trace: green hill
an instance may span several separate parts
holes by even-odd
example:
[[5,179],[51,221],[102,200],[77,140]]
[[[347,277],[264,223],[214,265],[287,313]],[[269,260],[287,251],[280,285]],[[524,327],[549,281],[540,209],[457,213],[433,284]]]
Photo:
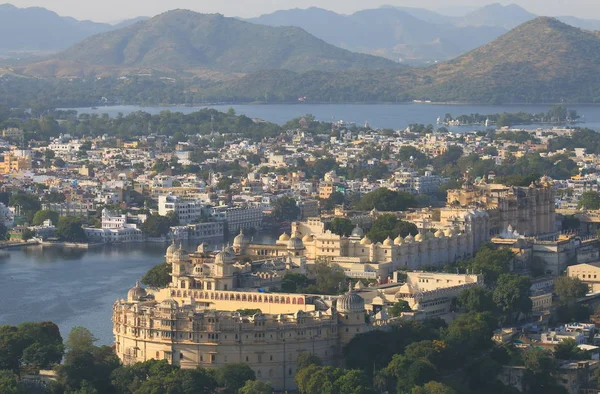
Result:
[[266,27],[215,14],[210,15],[181,10],[174,10],[125,28],[91,37],[77,44],[58,55],[57,60],[64,63],[74,62],[94,67],[101,66],[109,68],[117,67],[150,69],[163,71],[168,70],[193,74],[200,70],[213,70],[244,73],[268,69],[286,69],[295,71],[396,68],[396,63],[379,57],[353,53],[330,45],[299,28],[291,27]]
[[553,18],[540,17],[525,23],[492,42],[450,61],[424,69],[415,68],[377,72],[306,73],[302,74],[262,73],[227,82],[211,90],[212,97],[222,99],[229,97],[249,98],[267,95],[273,98],[287,96],[305,97],[315,101],[400,101],[419,100],[490,103],[503,102],[594,102],[600,100],[600,75],[597,71],[600,64],[600,38],[596,32],[585,31],[565,24]]
[[418,87],[412,92],[419,98],[441,101],[514,101],[518,102],[569,101],[594,101],[600,92],[600,75],[597,71],[600,64],[600,38],[596,32],[582,30],[565,24],[553,18],[540,17],[523,24],[494,41],[451,61],[434,66],[426,71],[428,83]]

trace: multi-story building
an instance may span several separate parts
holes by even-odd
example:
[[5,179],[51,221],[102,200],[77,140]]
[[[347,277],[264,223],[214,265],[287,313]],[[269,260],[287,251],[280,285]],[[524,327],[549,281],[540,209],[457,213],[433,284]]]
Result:
[[567,267],[567,275],[570,277],[579,279],[589,287],[589,291],[594,293],[600,291],[600,262],[596,262],[594,263],[590,263],[580,264],[574,265]]
[[490,228],[497,234],[505,230],[510,226],[521,234],[526,235],[537,235],[555,232],[555,194],[552,181],[548,177],[543,177],[538,184],[532,184],[528,187],[509,187],[498,184],[489,184],[481,183],[461,189],[448,191],[447,201],[449,205],[466,207],[477,206],[485,208],[490,216]]
[[178,219],[180,224],[184,225],[192,223],[200,219],[202,216],[205,205],[199,201],[187,199],[172,195],[162,195],[158,197],[158,213],[162,216],[167,216],[170,212],[174,212]]
[[[240,288],[246,277],[253,275],[249,263],[238,262],[239,258],[229,249],[216,253],[206,253],[202,244],[196,253],[189,254],[172,244],[167,250],[166,259],[171,266],[172,283],[165,288],[155,290],[144,289],[137,285],[128,292],[127,300],[115,301],[113,315],[116,353],[125,365],[152,359],[164,359],[183,368],[217,368],[229,363],[246,363],[252,368],[259,380],[271,382],[275,391],[295,390],[294,378],[298,370],[297,359],[300,354],[307,352],[317,356],[327,365],[338,365],[342,356],[341,347],[358,334],[370,330],[372,326],[367,320],[364,299],[352,290],[340,297],[330,306],[319,297],[300,294],[264,293],[255,288]],[[257,311],[248,316],[241,312],[252,309]]]
[[220,206],[212,208],[211,216],[218,220],[225,220],[227,223],[227,228],[230,234],[234,234],[245,229],[260,229],[262,226],[263,213],[262,208],[248,205],[241,205],[237,206]]
[[10,152],[4,155],[3,162],[0,162],[0,174],[6,174],[32,169],[30,156],[18,156]]
[[467,211],[464,218],[465,226],[464,232],[453,228],[439,229],[434,233],[428,230],[423,231],[415,236],[398,237],[393,240],[389,238],[380,243],[372,242],[358,226],[349,237],[341,236],[325,229],[325,224],[319,219],[310,219],[304,222],[292,222],[292,236],[283,233],[274,245],[260,244],[240,245],[236,252],[247,255],[252,258],[262,258],[292,254],[306,258],[310,264],[318,259],[325,259],[342,267],[349,277],[385,280],[395,271],[401,268],[417,269],[425,265],[442,266],[473,255],[489,233],[487,215],[482,211],[471,212]]
[[190,224],[183,226],[179,226],[171,227],[172,236],[174,240],[199,240],[210,243],[213,242],[218,243],[223,241],[225,234],[225,222],[221,221],[212,221],[208,222]]
[[144,241],[144,237],[142,231],[138,229],[136,224],[127,223],[127,216],[111,214],[105,207],[102,213],[102,221],[101,228],[83,228],[89,241],[95,243],[119,243],[142,242]]
[[309,199],[300,199],[297,201],[297,205],[300,209],[300,214],[299,216],[301,220],[305,220],[309,218],[319,217],[319,203],[317,200]]
[[57,212],[61,216],[71,216],[88,217],[91,212],[96,212],[96,206],[94,202],[82,202],[66,201],[68,202],[56,203],[48,203],[42,204],[42,208],[46,210],[51,210]]

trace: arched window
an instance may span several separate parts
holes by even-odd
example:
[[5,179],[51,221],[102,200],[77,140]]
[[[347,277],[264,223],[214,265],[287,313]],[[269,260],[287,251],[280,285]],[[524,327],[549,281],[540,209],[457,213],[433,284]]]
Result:
[[286,300],[286,304],[290,304],[290,297],[287,297]]
[[296,297],[292,298],[292,304],[296,304],[297,303],[297,299],[295,298]]
[[304,305],[304,299],[300,297],[299,299],[298,297],[298,304],[302,305],[303,303]]

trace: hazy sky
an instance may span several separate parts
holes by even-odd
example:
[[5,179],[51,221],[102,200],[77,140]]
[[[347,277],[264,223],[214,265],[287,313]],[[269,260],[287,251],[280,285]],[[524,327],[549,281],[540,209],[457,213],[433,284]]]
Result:
[[[281,9],[298,8],[306,8],[314,6],[332,10],[341,13],[351,13],[360,9],[375,8],[384,4],[401,5],[434,9],[455,6],[481,6],[498,1],[494,0],[11,0],[7,0],[11,3],[19,7],[39,6],[50,9],[61,15],[104,22],[111,22],[138,16],[152,16],[171,9],[182,8],[208,13],[219,13],[229,16],[251,17]],[[596,0],[517,0],[515,1],[499,1],[503,4],[516,3],[533,13],[550,16],[569,15],[595,19],[600,19],[600,2]]]

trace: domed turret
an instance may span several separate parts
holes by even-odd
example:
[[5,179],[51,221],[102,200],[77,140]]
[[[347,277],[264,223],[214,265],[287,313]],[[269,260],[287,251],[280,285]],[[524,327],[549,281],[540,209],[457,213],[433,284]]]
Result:
[[176,246],[174,239],[172,243],[167,249],[166,252],[165,257],[167,260],[168,263],[170,259],[171,259],[173,255],[178,249],[177,244]]
[[223,250],[216,254],[214,259],[214,263],[217,264],[223,265],[232,263],[232,256],[225,250]]
[[416,235],[414,239],[417,242],[422,242],[424,239],[423,235],[420,233]]
[[186,262],[190,260],[189,255],[185,250],[180,247],[176,251],[172,253],[171,257],[173,262]]
[[284,241],[286,242],[290,240],[290,236],[286,235],[288,234],[284,232],[279,238],[279,241]]
[[147,295],[146,290],[140,286],[139,282],[136,282],[135,286],[128,291],[127,297],[127,301],[129,302],[133,302],[138,301],[143,297]]
[[352,313],[363,312],[365,309],[365,303],[363,298],[353,291],[351,285],[348,292],[337,300],[337,308],[338,312],[345,313]]
[[302,239],[302,242],[305,243],[311,242],[313,241],[313,237],[310,235],[309,234],[305,235]]
[[448,237],[452,237],[454,235],[454,231],[450,228],[444,231],[445,236]]
[[352,230],[351,237],[360,239],[364,237],[364,232],[357,224],[356,227]]
[[404,242],[404,238],[402,238],[399,234],[394,240],[394,244],[397,245],[402,245]]
[[233,247],[236,248],[240,248],[246,245],[246,238],[243,233],[243,230],[240,230],[240,233],[234,238],[233,243]]
[[393,244],[393,243],[392,239],[388,236],[383,242],[383,246],[392,246]]
[[440,229],[439,229],[435,232],[434,236],[437,238],[441,238],[444,237],[444,234],[442,230]]
[[360,242],[361,245],[369,245],[371,244],[371,240],[367,237],[366,236],[362,238]]
[[413,235],[409,233],[405,238],[405,240],[407,243],[411,243],[416,239],[412,236]]
[[302,249],[305,247],[304,246],[301,239],[296,235],[295,235],[289,239],[287,245],[287,249],[290,250],[297,250]]

